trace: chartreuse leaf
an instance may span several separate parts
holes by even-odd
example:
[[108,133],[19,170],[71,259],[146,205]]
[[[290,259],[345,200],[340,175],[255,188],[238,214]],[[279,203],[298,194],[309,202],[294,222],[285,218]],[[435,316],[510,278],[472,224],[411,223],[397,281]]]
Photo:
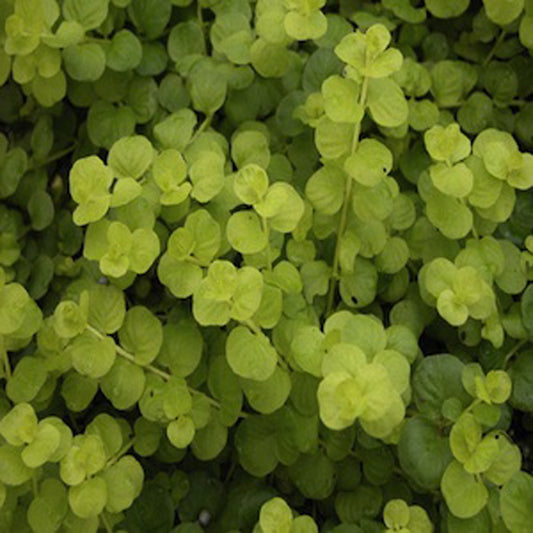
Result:
[[402,428],[398,445],[399,458],[402,469],[420,485],[426,489],[438,489],[444,471],[452,459],[452,455],[448,438],[440,434],[438,427],[425,418],[415,417],[406,421]]
[[488,18],[497,24],[501,25],[505,25],[509,24],[521,14],[524,6],[524,0],[506,0],[503,5],[496,0],[483,0],[483,2]]
[[163,330],[160,322],[146,307],[140,306],[136,306],[129,309],[126,314],[124,322],[118,332],[119,338],[123,347],[134,355],[136,363],[140,365],[146,365],[152,362],[159,352],[163,341]]
[[380,142],[373,139],[363,139],[359,144],[357,151],[349,156],[344,163],[344,170],[357,182],[368,187],[372,187],[379,184],[387,174],[391,171],[393,162],[392,154],[388,148]]
[[248,19],[244,14],[235,12],[217,15],[215,22],[211,28],[210,36],[213,46],[217,52],[225,54],[232,63],[241,64],[245,64],[250,62],[250,49],[253,39]]
[[12,446],[22,446],[23,444],[32,442],[37,434],[38,428],[37,418],[31,405],[27,403],[20,403],[13,407],[0,421],[0,433],[5,440]]
[[204,203],[212,199],[222,190],[224,183],[224,158],[219,152],[211,151],[205,151],[194,161],[189,170],[190,178],[193,185],[191,196],[200,202]]
[[383,511],[383,518],[386,526],[391,530],[393,530],[407,527],[409,522],[410,514],[409,507],[405,501],[398,499],[388,501]]
[[265,134],[259,131],[243,131],[238,133],[232,138],[231,155],[233,160],[239,169],[251,164],[257,165],[261,168],[267,168],[270,161],[270,153],[268,139]]
[[434,126],[424,133],[424,139],[426,148],[431,157],[436,161],[450,164],[457,163],[470,155],[471,148],[469,139],[461,132],[458,124],[452,123],[445,127],[438,125]]
[[227,83],[226,78],[217,71],[217,66],[212,58],[203,58],[195,63],[187,78],[187,85],[194,109],[207,115],[211,115],[221,107],[225,101],[227,90]]
[[239,211],[231,216],[227,223],[226,232],[228,241],[235,250],[241,253],[248,254],[253,254],[261,252],[267,245],[267,234],[263,230],[260,219],[254,211]]
[[[442,193],[434,188],[426,200],[426,211],[429,221],[449,239],[457,239],[465,237],[471,231],[473,224],[473,215],[469,208],[458,198],[451,197]],[[464,191],[460,190],[461,195]]]
[[291,391],[291,381],[288,373],[279,367],[276,367],[274,372],[269,378],[264,381],[260,381],[249,379],[241,379],[241,385],[244,393],[251,406],[257,411],[264,414],[272,413],[284,405]]
[[81,306],[72,301],[62,301],[56,308],[54,312],[54,319],[53,323],[56,333],[61,337],[67,339],[77,336],[85,330],[87,323],[87,305]]
[[531,522],[533,515],[533,477],[525,472],[517,472],[508,483],[505,484],[500,493],[500,506],[503,520],[506,526],[512,531],[527,531]]
[[106,56],[102,46],[96,43],[82,43],[69,46],[63,50],[63,58],[66,71],[71,78],[80,82],[96,81],[103,75],[106,65]]
[[26,465],[21,458],[21,449],[8,444],[5,444],[0,447],[0,482],[8,486],[18,486],[23,484],[28,481],[32,477],[34,470],[26,466]]
[[108,495],[106,482],[102,477],[98,476],[85,480],[80,484],[75,486],[71,486],[68,491],[68,497],[69,505],[75,515],[81,518],[89,518],[97,516],[102,512],[107,502]]
[[288,6],[291,10],[285,15],[284,22],[284,26],[285,30],[289,36],[297,40],[317,39],[324,35],[327,29],[327,20],[325,15],[318,9],[324,5],[324,0],[312,3],[307,0],[301,0],[299,1],[287,2]]
[[17,403],[33,401],[37,396],[47,381],[49,376],[47,366],[43,359],[35,357],[23,357],[17,364],[11,376],[6,385],[5,392],[10,400]]
[[345,36],[335,49],[335,53],[339,58],[357,71],[362,76],[373,78],[385,78],[400,68],[403,60],[402,54],[397,50],[387,48],[391,40],[391,34],[383,24],[374,24],[369,28],[365,34],[358,31]]
[[291,342],[291,353],[299,367],[306,372],[317,377],[322,377],[322,367],[324,358],[326,353],[324,345],[325,335],[315,326],[305,326],[297,329]]
[[61,433],[55,426],[44,421],[39,423],[35,437],[24,449],[21,454],[21,458],[26,465],[31,468],[37,468],[50,460],[59,447],[61,442]]
[[124,320],[126,312],[125,300],[123,292],[111,285],[94,285],[88,292],[89,301],[88,318],[89,323],[99,331],[109,334],[114,333],[120,328]]
[[193,440],[195,433],[195,428],[194,423],[190,416],[186,415],[182,415],[170,423],[167,428],[167,435],[171,443],[178,448],[186,448]]
[[120,277],[124,275],[130,270],[137,273],[143,273],[148,270],[159,253],[160,247],[159,239],[153,230],[141,227],[131,232],[127,225],[117,221],[110,222],[103,220],[89,226],[86,234],[84,250],[84,255],[87,259],[99,261],[99,265],[103,274],[113,277]]
[[233,186],[235,193],[242,202],[249,205],[254,205],[260,202],[264,197],[268,190],[269,182],[268,176],[265,170],[260,166],[254,163],[249,163],[241,168],[235,175]]
[[107,486],[107,495],[106,510],[112,513],[117,513],[129,508],[133,502],[139,495],[142,489],[144,478],[144,473],[140,463],[130,455],[123,457],[115,464],[109,468],[104,472],[103,477]]
[[469,518],[474,516],[484,508],[488,500],[488,491],[484,484],[473,475],[467,472],[460,463],[454,460],[449,465],[444,473],[441,483],[441,489],[445,500],[452,514],[459,518]]
[[185,108],[177,111],[171,114],[163,120],[159,121],[154,127],[154,136],[158,143],[164,148],[172,148],[181,151],[183,151],[191,139],[197,120],[196,114],[192,110]]
[[278,356],[267,337],[260,333],[255,334],[247,328],[243,326],[237,326],[230,333],[227,339],[226,346],[226,357],[229,365],[234,372],[239,376],[249,379],[259,381],[264,381],[271,377],[276,368]]
[[73,20],[64,20],[59,25],[54,34],[50,35],[44,35],[42,38],[42,42],[51,47],[56,48],[65,48],[77,44],[82,41],[85,33],[83,26],[80,23]]
[[452,18],[456,17],[460,15],[468,8],[469,4],[469,0],[458,0],[453,3],[447,2],[444,0],[425,0],[426,7],[435,17],[440,18]]
[[96,28],[104,22],[108,12],[109,0],[96,0],[90,5],[86,4],[83,0],[66,0],[63,5],[62,11],[64,18],[68,21],[76,21],[82,25],[85,30],[90,30]]
[[[384,436],[392,431],[403,417],[403,405],[391,382],[386,369],[379,363],[358,365],[349,371],[339,370],[328,373],[320,385],[318,391],[318,396],[321,418],[326,425],[332,429],[342,429],[351,425],[356,418],[360,418],[366,431],[377,436]],[[327,361],[323,361],[323,372],[326,373],[324,366]],[[351,364],[356,364],[354,359]]]
[[490,174],[498,179],[506,181],[511,186],[520,189],[526,189],[532,186],[533,182],[533,175],[531,171],[532,165],[531,154],[522,154],[518,149],[516,142],[509,133],[490,128],[480,133],[476,138],[473,147],[473,153],[482,159],[486,169]]
[[139,136],[124,137],[112,145],[108,155],[107,163],[117,178],[127,178],[140,179],[152,163],[153,155],[153,149],[149,140],[145,137]]
[[184,298],[190,296],[200,284],[203,276],[200,265],[208,265],[217,253],[221,244],[220,226],[206,210],[198,210],[188,216],[184,227],[179,228],[172,233],[168,241],[168,249],[161,259],[158,266],[158,274],[160,279],[171,291],[175,296]]
[[269,42],[262,38],[257,38],[251,46],[250,55],[251,63],[254,68],[261,76],[277,78],[283,77],[287,71],[290,65],[290,56],[289,52],[284,44],[277,42]]
[[363,117],[364,111],[362,107],[358,102],[360,89],[357,83],[353,80],[334,75],[327,78],[323,83],[321,89],[324,102],[324,110],[329,119],[335,122],[343,122],[356,123],[361,121]]
[[259,523],[262,533],[290,533],[293,519],[292,512],[290,508],[284,500],[280,498],[274,498],[262,505],[259,517]]
[[98,384],[96,380],[85,376],[83,376],[74,371],[72,371],[65,376],[61,386],[61,394],[68,408],[74,412],[79,412],[86,409],[98,391]]
[[116,345],[111,337],[96,338],[91,332],[85,332],[74,339],[67,349],[68,353],[72,359],[72,364],[75,370],[81,374],[93,378],[100,378],[107,374],[113,365],[116,355]]
[[187,173],[187,168],[181,153],[174,149],[168,149],[159,153],[154,160],[152,169],[152,173],[155,181],[162,192],[161,199],[161,205],[174,205],[179,204],[187,198],[191,190],[191,185],[187,182],[184,183]]
[[28,521],[32,530],[54,531],[59,529],[64,520],[68,510],[67,490],[59,480],[50,477],[43,480],[39,486],[39,493],[37,497],[33,499],[29,506],[27,515]]
[[293,231],[304,214],[304,202],[296,191],[291,185],[281,182],[277,182],[270,186],[263,200],[253,206],[257,213],[268,220],[269,227],[276,231],[287,233]]
[[180,377],[185,377],[191,374],[197,368],[201,361],[203,348],[204,347],[202,335],[193,321],[183,321],[176,324],[168,324],[163,327],[163,340],[158,357],[159,360],[169,367],[173,375]]
[[102,413],[95,417],[86,428],[85,434],[93,434],[97,435],[101,438],[104,445],[107,456],[112,456],[118,453],[124,443],[124,440],[121,427],[118,421],[113,418],[109,415]]
[[102,470],[105,466],[106,456],[104,445],[101,438],[97,435],[79,435],[74,438],[72,447],[60,462],[60,474],[62,481],[71,486],[78,485],[83,482],[86,478],[95,474]]
[[333,215],[341,209],[344,199],[344,190],[346,182],[346,177],[344,172],[335,166],[331,165],[327,165],[322,167],[311,176],[307,182],[305,191],[307,197],[315,209],[319,212],[326,215]]
[[100,382],[100,386],[104,395],[108,398],[115,408],[123,410],[128,409],[137,403],[145,390],[146,376],[142,368],[121,358],[117,358],[110,371],[104,376]]
[[70,173],[70,189],[72,197],[79,205],[75,210],[73,216],[74,222],[78,225],[83,225],[100,220],[106,213],[110,205],[110,199],[109,188],[112,182],[113,176],[112,170],[104,165],[102,161],[94,155],[86,158],[79,160],[74,164]]
[[206,277],[202,280],[194,294],[193,301],[193,313],[195,318],[200,324],[207,325],[224,325],[230,320],[231,299],[237,287],[237,269],[230,263],[226,261],[215,261],[209,267]]
[[471,193],[474,186],[474,177],[471,170],[463,163],[459,163],[452,166],[448,166],[442,163],[439,163],[430,167],[430,176],[434,186],[442,193],[448,195],[458,198],[463,198],[467,196]]
[[113,36],[110,46],[106,52],[106,58],[107,66],[113,70],[119,72],[124,72],[136,68],[140,63],[142,59],[142,45],[139,39],[130,30],[121,30]]
[[500,486],[506,484],[516,473],[520,471],[522,460],[520,449],[502,432],[497,430],[488,434],[485,438],[495,440],[499,447],[499,452],[489,469],[484,472],[483,477],[490,482]]
[[203,325],[225,325],[231,318],[244,321],[249,319],[257,310],[261,302],[263,279],[259,271],[251,267],[244,267],[238,271],[232,264],[226,261],[215,261],[210,266],[206,277],[200,284],[194,294],[193,301],[193,312],[196,319]]
[[367,101],[370,112],[375,122],[381,126],[392,128],[400,126],[407,121],[409,112],[407,102],[400,87],[396,82],[389,78],[381,78],[377,79],[371,79],[368,86],[368,96]]
[[463,466],[468,473],[477,474],[488,470],[496,458],[499,452],[499,447],[497,441],[491,437],[487,437],[482,440],[482,428],[473,415],[464,413],[454,425],[450,434],[450,443],[452,452],[454,456]]

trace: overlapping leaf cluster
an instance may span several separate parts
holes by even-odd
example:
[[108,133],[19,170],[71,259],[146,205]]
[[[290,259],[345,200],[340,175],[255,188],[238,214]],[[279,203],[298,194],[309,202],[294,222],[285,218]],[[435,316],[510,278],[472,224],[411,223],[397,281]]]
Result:
[[0,5],[0,498],[1,532],[176,532],[334,533],[464,531],[528,532],[533,522],[533,481],[530,458],[533,368],[533,197],[533,58],[533,3],[529,0],[394,0],[345,2],[301,0],[4,0]]

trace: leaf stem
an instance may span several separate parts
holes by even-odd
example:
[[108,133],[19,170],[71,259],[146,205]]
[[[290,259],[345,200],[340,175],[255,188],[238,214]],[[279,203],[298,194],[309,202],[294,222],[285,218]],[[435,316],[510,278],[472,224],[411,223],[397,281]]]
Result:
[[108,468],[114,465],[130,448],[134,445],[135,439],[130,439],[121,449],[106,462],[105,468]]
[[245,325],[256,334],[261,334],[262,332],[260,327],[251,319],[248,319],[241,322]]
[[36,474],[35,471],[34,473],[31,479],[32,479],[32,491],[34,498],[37,498],[39,494],[38,485]]
[[33,170],[40,167],[45,166],[62,158],[75,150],[77,145],[73,144],[60,151],[52,154],[42,160],[33,161],[32,165],[29,166],[28,170]]
[[107,520],[104,513],[100,514],[100,520],[102,523],[107,533],[113,533],[112,527],[111,526]]
[[7,380],[11,379],[12,375],[11,364],[10,366],[9,356],[6,350],[2,350],[2,356],[4,369],[6,377]]
[[[168,381],[172,378],[170,374],[152,365],[141,365],[137,363],[133,354],[131,354],[125,350],[119,345],[115,344],[116,353],[130,362],[134,364],[142,367],[157,375],[166,381]],[[88,325],[86,327],[88,331],[89,331],[102,340],[105,336],[92,326]]]
[[203,121],[198,128],[191,138],[188,144],[192,144],[198,137],[199,135],[209,127],[213,118],[213,115],[206,115],[205,119]]
[[496,40],[493,46],[486,57],[482,64],[482,68],[483,67],[487,66],[494,56],[495,53],[498,47],[503,41],[506,35],[506,31],[502,30],[500,34]]
[[[165,381],[169,381],[172,377],[170,374],[160,369],[153,365],[139,365],[136,361],[134,355],[126,351],[120,346],[115,344],[116,353],[133,364],[137,365],[146,370],[151,372],[160,377]],[[220,403],[216,400],[205,394],[190,387],[187,388],[192,395],[200,395],[205,397],[210,405],[216,408],[221,408]],[[101,339],[106,337],[95,328],[87,324],[86,329],[92,333],[97,337]]]
[[201,0],[197,0],[197,16],[198,22],[200,26],[202,29],[203,31],[204,23],[202,9]]
[[266,236],[267,244],[265,251],[267,266],[269,272],[272,272],[272,263],[270,249],[270,230],[268,225],[268,221],[266,217],[261,217],[262,229]]
[[[353,184],[353,178],[348,175],[346,181],[344,198],[339,223],[337,230],[337,236],[335,248],[333,266],[330,281],[325,318],[327,318],[332,312],[339,273],[340,252],[341,246],[341,240],[347,224],[349,209],[351,205],[351,200]],[[351,155],[356,152],[359,144],[361,131],[362,120],[355,124],[351,148]],[[364,77],[359,99],[359,103],[364,110],[366,105],[369,77]]]
[[478,405],[482,403],[482,400],[478,398],[477,398],[472,401],[472,402],[463,412],[462,414],[465,414],[470,412]]
[[510,360],[524,345],[528,343],[528,339],[523,339],[518,342],[515,345],[506,355],[504,359],[504,368],[507,366]]

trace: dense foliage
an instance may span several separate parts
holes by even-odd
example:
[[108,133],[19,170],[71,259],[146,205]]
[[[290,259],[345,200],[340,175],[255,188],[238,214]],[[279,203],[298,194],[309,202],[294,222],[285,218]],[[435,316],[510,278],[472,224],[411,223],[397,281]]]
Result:
[[431,533],[529,533],[533,525],[533,417],[533,145],[533,0],[256,0],[0,0],[0,528],[1,532],[256,533]]

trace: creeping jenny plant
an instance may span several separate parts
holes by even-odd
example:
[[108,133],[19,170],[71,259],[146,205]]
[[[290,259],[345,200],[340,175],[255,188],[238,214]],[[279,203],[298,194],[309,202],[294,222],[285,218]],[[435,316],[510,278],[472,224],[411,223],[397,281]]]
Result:
[[529,0],[330,0],[3,0],[0,4],[0,522],[1,532],[255,533],[530,532],[533,522],[532,431],[533,342],[533,2]]

